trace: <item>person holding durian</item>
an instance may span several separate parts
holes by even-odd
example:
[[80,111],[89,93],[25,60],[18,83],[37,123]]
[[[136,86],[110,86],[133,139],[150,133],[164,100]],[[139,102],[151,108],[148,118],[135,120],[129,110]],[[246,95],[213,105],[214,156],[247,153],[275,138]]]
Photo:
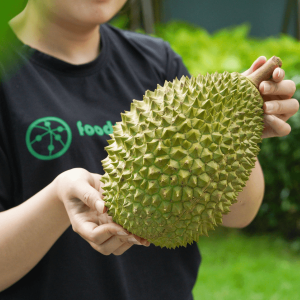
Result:
[[[146,90],[154,91],[157,85],[189,74],[180,57],[163,40],[139,34],[123,31],[106,24],[123,6],[127,0],[28,0],[26,8],[9,22],[7,29],[12,42],[0,46],[8,59],[1,61],[0,130],[0,299],[7,299],[142,299],[192,299],[192,289],[196,279],[201,259],[197,243],[174,249],[156,247],[147,240],[129,232],[114,222],[108,214],[101,180],[103,173],[100,161],[108,156],[104,149],[111,133],[111,125],[120,121],[120,113],[129,109],[133,99],[142,99]],[[299,108],[298,100],[292,98],[296,86],[291,80],[284,80],[284,70],[278,67],[272,73],[272,79],[260,82],[259,91],[263,97],[264,123],[262,138],[288,135],[292,129],[286,122]],[[255,217],[263,199],[264,189],[263,172],[257,159],[248,181],[227,214],[222,217],[223,226],[241,228],[247,226]],[[257,59],[243,75],[248,76],[267,62],[263,56]]]

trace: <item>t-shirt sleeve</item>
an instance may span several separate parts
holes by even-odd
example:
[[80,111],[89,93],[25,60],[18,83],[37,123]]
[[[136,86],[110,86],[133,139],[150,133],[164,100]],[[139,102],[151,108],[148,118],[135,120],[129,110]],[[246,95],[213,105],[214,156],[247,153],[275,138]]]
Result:
[[173,51],[168,42],[165,42],[166,49],[167,53],[167,81],[172,81],[177,77],[179,80],[182,76],[186,76],[190,77],[190,75],[185,65],[184,64],[180,55]]

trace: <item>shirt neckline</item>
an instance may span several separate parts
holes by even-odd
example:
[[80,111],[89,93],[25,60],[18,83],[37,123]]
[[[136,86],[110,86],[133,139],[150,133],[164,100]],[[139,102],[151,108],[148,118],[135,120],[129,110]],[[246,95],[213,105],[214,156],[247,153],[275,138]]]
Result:
[[10,27],[9,28],[10,33],[13,38],[14,46],[18,46],[21,51],[27,56],[28,60],[48,70],[68,76],[76,76],[74,77],[91,75],[97,73],[108,61],[110,51],[109,50],[109,40],[107,36],[107,24],[100,24],[100,43],[101,49],[100,53],[97,58],[90,62],[84,64],[76,65],[66,62],[55,57],[49,55],[29,46],[25,44],[20,40],[18,38]]

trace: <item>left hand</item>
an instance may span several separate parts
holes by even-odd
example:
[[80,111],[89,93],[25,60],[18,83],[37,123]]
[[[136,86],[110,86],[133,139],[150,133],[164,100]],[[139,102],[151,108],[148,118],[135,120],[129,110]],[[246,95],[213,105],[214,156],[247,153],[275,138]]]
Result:
[[75,168],[64,172],[57,176],[52,185],[54,189],[56,197],[64,204],[72,226],[73,230],[77,233],[90,244],[92,248],[104,255],[121,255],[130,248],[133,244],[147,246],[151,245],[148,241],[130,233],[119,225],[113,222],[112,217],[108,216],[107,209],[103,200],[102,189],[103,184],[100,181],[101,175],[88,172],[87,170],[80,168]]
[[[265,127],[263,131],[262,138],[285,136],[289,134],[291,130],[290,125],[285,122],[299,110],[299,102],[295,99],[290,98],[294,95],[296,88],[295,83],[291,80],[283,80],[285,75],[284,69],[276,68],[273,72],[271,80],[261,82],[259,86],[259,90],[263,98],[264,102],[263,108],[265,113],[264,118],[264,123]],[[241,75],[247,76],[252,73],[267,61],[266,57],[261,56],[254,62],[250,68]]]

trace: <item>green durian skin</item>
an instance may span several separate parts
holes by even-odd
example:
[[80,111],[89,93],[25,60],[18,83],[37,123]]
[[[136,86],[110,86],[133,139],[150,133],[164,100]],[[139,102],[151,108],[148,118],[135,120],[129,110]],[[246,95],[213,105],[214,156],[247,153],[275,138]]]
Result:
[[263,129],[263,100],[259,92],[249,79],[238,73],[223,72],[188,78],[184,77],[157,87],[155,91],[146,91],[142,101],[133,100],[130,111],[122,114],[122,120],[113,127],[114,131],[107,147],[108,157],[102,161],[105,174],[102,179],[106,205],[114,221],[130,232],[146,239],[157,246],[171,248],[190,244],[222,222],[222,216],[230,211],[230,206],[237,201],[237,195],[243,189],[255,164]]

